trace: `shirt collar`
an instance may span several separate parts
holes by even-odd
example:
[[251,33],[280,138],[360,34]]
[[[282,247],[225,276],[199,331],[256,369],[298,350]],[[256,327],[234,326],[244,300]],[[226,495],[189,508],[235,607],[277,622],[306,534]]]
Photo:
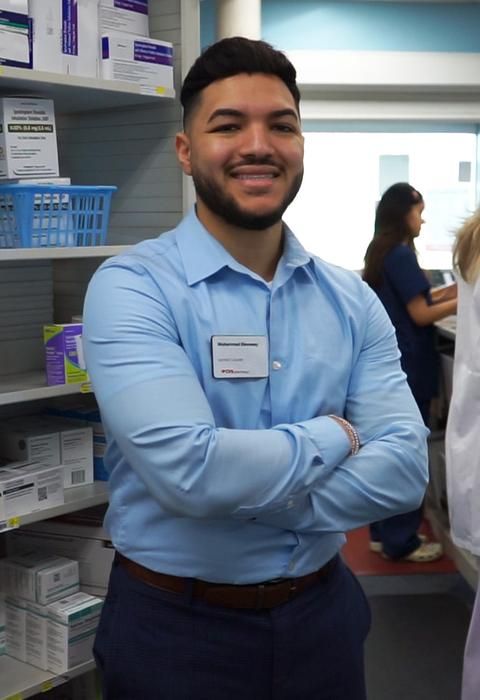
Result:
[[[177,227],[177,244],[182,258],[188,284],[193,285],[211,276],[223,268],[228,267],[238,272],[258,278],[257,275],[234,259],[222,245],[207,230],[199,220],[193,207]],[[284,251],[277,272],[283,271],[290,275],[294,268],[308,264],[312,257],[303,247],[288,227],[284,224],[285,236],[285,242]]]

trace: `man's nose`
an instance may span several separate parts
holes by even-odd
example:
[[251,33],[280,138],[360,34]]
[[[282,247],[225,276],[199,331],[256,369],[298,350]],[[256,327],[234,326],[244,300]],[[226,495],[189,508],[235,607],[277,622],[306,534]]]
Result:
[[241,151],[243,155],[248,154],[265,156],[273,151],[270,129],[265,125],[257,124],[253,124],[244,130],[241,146]]

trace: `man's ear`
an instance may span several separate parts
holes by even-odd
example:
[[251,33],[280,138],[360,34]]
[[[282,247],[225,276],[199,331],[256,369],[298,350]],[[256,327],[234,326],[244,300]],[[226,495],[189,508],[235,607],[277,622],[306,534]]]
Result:
[[176,134],[175,146],[176,150],[177,158],[182,168],[183,172],[187,175],[191,175],[191,161],[190,154],[191,156],[190,140],[185,132],[180,132]]

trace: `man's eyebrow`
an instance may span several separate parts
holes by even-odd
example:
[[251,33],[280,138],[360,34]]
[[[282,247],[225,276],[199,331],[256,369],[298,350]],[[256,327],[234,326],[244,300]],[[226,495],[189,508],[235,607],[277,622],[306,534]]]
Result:
[[[219,108],[213,111],[208,119],[207,123],[211,122],[217,118],[228,117],[240,118],[246,116],[243,111],[232,108]],[[291,108],[284,108],[286,109],[275,110],[268,115],[272,118],[293,117],[298,123],[299,117],[295,110]]]
[[272,112],[270,116],[275,118],[279,118],[291,116],[292,117],[297,121],[299,121],[299,118],[297,113],[294,109],[290,108],[284,108],[286,109],[276,110]]
[[234,117],[238,118],[244,116],[244,114],[242,111],[231,108],[218,108],[212,113],[208,119],[208,123],[220,117]]

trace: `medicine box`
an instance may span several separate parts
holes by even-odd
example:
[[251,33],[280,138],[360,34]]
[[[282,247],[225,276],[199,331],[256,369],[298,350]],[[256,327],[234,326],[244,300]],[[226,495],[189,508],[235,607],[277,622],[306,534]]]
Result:
[[70,557],[78,561],[80,585],[83,590],[94,595],[106,596],[108,582],[115,551],[109,536],[100,525],[85,525],[73,524],[56,519],[43,521],[10,531],[7,535],[7,550],[10,555],[22,551],[41,551]]
[[80,426],[74,422],[58,418],[45,416],[45,424],[50,428],[58,431],[60,446],[60,459],[64,469],[64,488],[71,488],[92,483],[94,479],[93,460],[93,432],[90,426]]
[[31,68],[31,58],[29,28],[28,9],[28,0],[0,0],[0,64],[24,68]]
[[78,562],[72,559],[32,550],[28,552],[21,552],[7,557],[0,562],[3,572],[5,590],[8,595],[15,596],[38,604],[45,605],[75,592],[79,590],[79,571]]
[[148,4],[148,0],[100,0],[99,7],[99,28],[100,34],[112,32],[128,33],[149,37]]
[[99,70],[98,0],[29,0],[29,9],[32,25],[32,62],[34,70],[97,78]]
[[108,481],[109,477],[109,473],[105,465],[104,460],[107,445],[104,428],[101,420],[101,416],[98,408],[86,408],[83,406],[73,406],[65,407],[58,406],[47,409],[49,414],[63,416],[82,425],[87,425],[91,427],[93,431],[93,449],[94,479],[101,481]]
[[92,430],[88,425],[81,426],[75,422],[44,414],[17,417],[4,421],[0,427],[0,454],[12,459],[28,461],[51,466],[62,465],[63,469],[65,488],[80,486],[93,482],[93,445]]
[[64,503],[63,469],[62,465],[52,466],[46,466],[33,463],[13,463],[0,469],[0,527],[13,518],[60,505]]
[[[80,426],[77,422],[46,414],[33,415],[18,417],[5,422],[2,428],[7,434],[7,440],[14,440],[10,429],[16,425],[18,441],[20,447],[35,435],[40,439],[43,434],[56,438],[55,448],[58,442],[58,449],[48,463],[55,463],[53,458],[58,459],[57,464],[62,464],[64,471],[64,487],[68,488],[85,485],[93,482],[93,442],[92,429],[87,425]],[[36,458],[31,457],[27,459],[41,463],[47,463],[45,456],[38,454]],[[2,454],[2,429],[0,429],[0,454]],[[21,454],[17,447],[19,456],[15,458],[21,459]],[[23,431],[19,435],[18,427]],[[6,456],[12,456],[11,450]]]
[[26,644],[26,629],[27,601],[13,595],[9,596],[7,595],[5,599],[5,627],[6,649],[6,654],[23,662],[27,661]]
[[46,466],[56,466],[61,464],[59,432],[49,425],[43,425],[30,420],[30,417],[21,417],[3,421],[0,425],[0,455],[15,461],[33,462]]
[[166,94],[171,95],[173,91],[173,45],[167,42],[134,35],[110,33],[102,36],[101,72],[104,79],[131,82],[139,85],[142,93],[147,94]]
[[5,648],[6,644],[5,631],[5,616],[6,618],[5,602],[3,594],[0,591],[0,657],[7,652]]
[[26,601],[26,662],[44,670],[48,670],[47,640],[48,636],[48,606]]
[[[55,185],[62,186],[71,184],[71,178],[67,177],[46,177],[44,178],[17,178],[5,180],[4,184],[14,184],[37,185]],[[40,196],[36,200],[40,201]]]
[[52,385],[82,383],[89,380],[85,365],[82,342],[83,324],[68,323],[70,324],[52,324],[44,326],[44,341],[46,361],[47,384]]
[[65,673],[69,669],[91,659],[94,639],[103,603],[101,599],[83,592],[79,592],[49,605],[48,636],[48,662],[49,670],[54,673]]
[[0,179],[43,178],[55,177],[59,175],[57,140],[53,100],[37,98],[21,97],[1,97],[0,102]]

